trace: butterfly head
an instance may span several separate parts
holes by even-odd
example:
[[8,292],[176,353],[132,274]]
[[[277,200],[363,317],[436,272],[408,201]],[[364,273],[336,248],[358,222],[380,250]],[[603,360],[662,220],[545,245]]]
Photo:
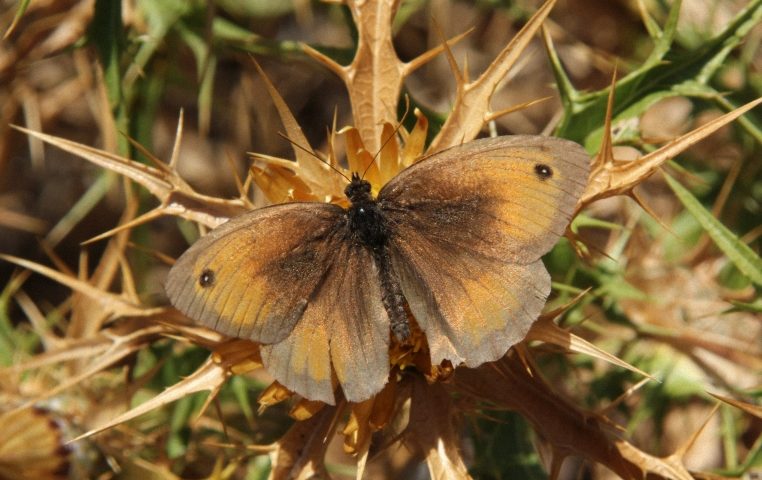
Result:
[[371,184],[367,181],[361,178],[357,172],[352,173],[351,181],[345,189],[344,193],[353,205],[373,202],[374,200],[371,194]]

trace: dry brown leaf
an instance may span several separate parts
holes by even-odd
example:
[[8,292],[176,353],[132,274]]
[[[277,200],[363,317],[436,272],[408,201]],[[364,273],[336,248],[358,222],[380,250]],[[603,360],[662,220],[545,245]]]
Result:
[[40,235],[46,232],[48,227],[46,222],[37,218],[5,208],[0,207],[0,227],[10,229],[16,229]]
[[[53,397],[77,384],[82,382],[105,370],[134,353],[144,348],[166,331],[166,327],[159,325],[149,325],[123,335],[105,333],[109,341],[105,345],[86,347],[69,352],[57,352],[60,358],[66,357],[74,359],[81,359],[85,356],[92,356],[79,371],[69,376],[66,380],[47,390],[34,398],[23,403],[18,409],[25,408],[45,399]],[[50,357],[40,359],[42,363],[50,362]],[[28,363],[20,367],[30,367]],[[55,353],[51,356],[56,357]]]
[[55,348],[61,343],[61,339],[54,333],[48,324],[44,314],[40,310],[34,302],[22,289],[15,293],[14,297],[16,301],[21,308],[32,327],[42,343],[44,350],[49,350]]
[[164,312],[167,308],[161,307],[152,308],[131,302],[119,296],[102,290],[84,281],[69,276],[45,266],[20,258],[0,253],[0,259],[10,262],[43,275],[84,295],[97,302],[107,314],[111,318],[124,317],[128,316],[139,317],[157,316]]
[[290,201],[320,201],[310,193],[306,184],[294,173],[292,165],[286,166],[277,164],[285,160],[252,153],[252,157],[264,161],[265,166],[252,165],[251,169],[253,174],[254,181],[270,202],[274,204],[284,203]]
[[305,52],[331,69],[345,82],[353,111],[354,125],[359,131],[363,142],[371,152],[376,153],[380,148],[381,129],[384,123],[396,123],[396,109],[405,72],[405,64],[398,58],[392,43],[392,21],[399,5],[399,0],[381,0],[373,2],[367,1],[348,0],[346,3],[352,14],[358,33],[357,51],[350,65],[342,66],[308,46],[303,46]]
[[[443,51],[444,45],[435,47],[406,63],[399,59],[392,43],[392,22],[400,2],[396,0],[362,1],[358,0],[346,0],[346,4],[349,8],[358,31],[358,43],[355,55],[350,65],[345,67],[305,44],[301,45],[304,51],[338,75],[346,85],[352,107],[354,123],[366,148],[373,154],[381,149],[383,124],[397,125],[397,107],[404,79],[418,68]],[[452,45],[464,37],[468,32],[447,41],[445,45]]]
[[325,468],[324,461],[325,453],[336,425],[336,420],[344,406],[327,406],[308,420],[295,423],[274,445],[270,457],[272,466],[271,480],[307,480],[315,477],[330,478]]
[[624,460],[637,467],[642,473],[623,478],[645,478],[645,474],[647,473],[658,478],[663,478],[673,480],[693,480],[692,476],[682,464],[681,459],[672,456],[665,458],[656,457],[648,454],[638,449],[630,443],[621,440],[615,442],[616,451],[621,455]]
[[461,456],[459,449],[459,435],[455,424],[459,419],[458,410],[453,403],[448,391],[439,383],[428,385],[422,377],[416,376],[412,382],[409,424],[403,433],[405,442],[421,455],[425,457],[431,478],[439,480],[458,480],[471,478]]
[[[30,2],[25,14],[12,23],[4,33],[2,39],[13,48],[6,48],[0,58],[0,76],[6,75],[5,68],[19,68],[21,62],[11,61],[21,58],[28,62],[46,57],[54,52],[70,46],[81,38],[83,33],[87,29],[94,12],[95,0],[81,0],[77,1],[43,2]],[[50,22],[50,18],[57,18],[58,22]],[[65,15],[56,14],[64,11]]]
[[78,339],[72,340],[62,339],[60,342],[61,346],[57,348],[53,348],[34,356],[27,360],[18,362],[11,365],[0,368],[0,378],[4,375],[19,375],[25,371],[38,369],[45,366],[58,364],[67,361],[87,359],[95,357],[108,350],[114,340],[100,335],[86,339]]
[[710,392],[708,392],[709,394],[725,403],[726,403],[742,410],[758,418],[762,419],[762,406],[757,405],[742,401],[729,397],[722,395]]
[[[311,196],[321,201],[343,191],[345,180],[335,172],[325,163],[321,161],[313,154],[309,153],[311,148],[298,123],[285,102],[258,63],[254,63],[263,81],[274,104],[286,131],[286,135],[292,143],[295,158],[295,162],[281,165],[290,169],[298,179],[306,185]],[[264,157],[258,156],[261,160]]]
[[654,380],[656,379],[647,373],[611,354],[602,350],[596,346],[582,338],[568,331],[561,328],[553,322],[553,318],[548,316],[543,316],[534,323],[526,337],[526,341],[537,340],[556,345],[565,349],[570,352],[584,354],[607,362],[626,369],[648,378]]
[[93,429],[77,437],[72,441],[78,441],[138,417],[150,411],[185,397],[191,394],[204,391],[209,391],[211,397],[215,396],[228,377],[227,368],[215,362],[210,358],[193,373],[179,382],[166,389],[158,395],[112,419],[108,422]]
[[[144,187],[160,201],[161,205],[155,209],[163,215],[173,215],[194,221],[210,228],[217,226],[232,217],[249,210],[246,202],[240,199],[227,200],[197,193],[181,178],[175,169],[168,166],[163,169],[153,167],[98,149],[62,138],[26,129],[22,127],[14,127],[25,133],[107,169],[113,171],[130,179]],[[154,218],[156,214],[140,217],[142,222],[132,222],[130,227]]]
[[428,118],[417,108],[413,111],[416,118],[416,124],[406,137],[404,143],[404,147],[399,162],[399,169],[405,168],[413,164],[416,160],[420,158],[423,153],[428,130]]
[[627,194],[634,187],[656,171],[663,164],[740,116],[762,103],[762,97],[715,119],[688,133],[677,138],[651,153],[631,162],[620,164],[615,164],[610,150],[602,150],[596,159],[587,189],[578,203],[578,211],[594,201],[616,195]]
[[[135,292],[134,283],[124,256],[130,231],[124,230],[117,233],[108,243],[91,277],[87,280],[88,270],[86,263],[86,250],[82,252],[79,272],[79,277],[103,292],[107,292],[119,271],[123,273],[122,284],[123,298],[134,305],[140,305],[140,300]],[[70,320],[67,326],[66,336],[72,338],[88,337],[97,333],[102,327],[104,322],[112,318],[112,313],[102,308],[97,298],[93,298],[74,289],[71,297],[72,305]],[[138,201],[127,184],[128,180],[124,179],[126,198],[125,206],[119,222],[121,224],[129,223],[134,217],[138,210]]]
[[[485,122],[490,116],[490,100],[498,85],[506,76],[552,9],[555,4],[555,0],[547,0],[534,14],[479,78],[471,82],[459,74],[457,69],[453,68],[457,83],[456,99],[452,110],[448,116],[440,131],[432,141],[427,152],[432,153],[473,140],[480,132]],[[453,64],[455,59],[450,59]]]
[[555,393],[538,375],[534,368],[522,361],[513,353],[496,362],[474,369],[457,368],[452,382],[455,390],[492,404],[499,408],[507,408],[519,413],[530,422],[545,444],[548,451],[552,453],[550,465],[558,465],[561,460],[570,455],[578,455],[606,466],[621,477],[628,479],[642,478],[649,473],[668,475],[664,478],[687,479],[685,469],[669,460],[650,456],[616,435],[606,418],[594,412],[584,412]]

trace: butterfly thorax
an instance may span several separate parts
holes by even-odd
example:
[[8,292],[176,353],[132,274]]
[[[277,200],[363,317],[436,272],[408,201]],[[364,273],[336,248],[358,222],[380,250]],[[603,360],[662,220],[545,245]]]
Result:
[[384,215],[377,201],[371,194],[371,186],[369,182],[360,178],[357,173],[353,173],[351,183],[345,188],[345,194],[352,204],[347,211],[350,232],[361,244],[375,251],[383,250],[387,242],[388,232]]

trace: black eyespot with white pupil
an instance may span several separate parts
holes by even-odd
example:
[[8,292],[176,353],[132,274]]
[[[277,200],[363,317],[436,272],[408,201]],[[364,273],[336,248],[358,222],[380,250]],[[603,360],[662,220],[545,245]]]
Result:
[[205,269],[199,276],[199,285],[203,288],[209,287],[213,285],[215,280],[215,275],[213,271],[209,269]]
[[553,171],[551,167],[545,164],[535,164],[534,170],[536,174],[540,180],[545,180],[553,176]]

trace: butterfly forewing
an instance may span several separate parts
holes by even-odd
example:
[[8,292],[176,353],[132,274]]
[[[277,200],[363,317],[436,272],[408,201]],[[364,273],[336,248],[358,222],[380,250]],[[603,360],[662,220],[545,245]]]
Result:
[[178,259],[167,278],[166,291],[173,305],[189,317],[224,334],[265,343],[277,342],[289,335],[301,317],[309,300],[320,284],[331,260],[330,242],[336,225],[342,218],[343,210],[335,205],[316,203],[293,203],[259,209],[232,219],[198,241]]
[[404,237],[409,231],[414,230],[448,243],[454,248],[467,248],[517,263],[530,263],[549,251],[563,233],[587,182],[589,158],[581,145],[558,138],[516,135],[479,140],[455,147],[426,158],[399,174],[380,191],[379,200],[393,223],[403,228],[394,232],[395,237]]
[[513,344],[521,340],[539,314],[550,289],[549,277],[540,259],[563,234],[586,183],[589,158],[580,145],[565,140],[530,136],[512,136],[475,141],[437,154],[421,161],[398,175],[380,191],[379,200],[391,229],[390,248],[392,260],[411,310],[427,337],[434,364],[444,359],[472,366],[498,358]]

